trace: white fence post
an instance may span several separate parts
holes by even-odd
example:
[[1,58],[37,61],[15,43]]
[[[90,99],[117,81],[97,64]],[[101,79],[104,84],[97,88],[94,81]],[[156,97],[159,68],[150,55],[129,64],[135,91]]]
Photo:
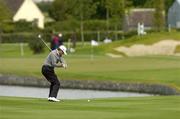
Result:
[[23,43],[20,43],[20,48],[21,56],[24,56],[24,50]]

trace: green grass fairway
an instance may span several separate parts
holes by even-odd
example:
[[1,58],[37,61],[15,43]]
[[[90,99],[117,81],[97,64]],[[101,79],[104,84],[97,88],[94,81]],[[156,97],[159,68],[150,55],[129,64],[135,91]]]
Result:
[[180,97],[177,96],[173,97],[161,97],[127,98],[105,99],[98,99],[92,100],[88,103],[87,100],[64,100],[61,102],[55,103],[51,103],[44,99],[19,98],[11,97],[0,97],[0,119],[179,119],[180,115]]
[[[80,43],[77,47],[77,52],[76,52],[65,57],[69,65],[67,70],[57,69],[56,70],[58,77],[62,79],[95,80],[105,80],[132,83],[130,82],[137,83],[160,84],[166,85],[180,89],[180,57],[176,56],[153,56],[135,57],[131,57],[117,58],[115,59],[105,56],[105,53],[112,52],[114,47],[121,46],[129,46],[135,44],[152,44],[161,40],[171,39],[178,40],[180,39],[180,35],[179,32],[170,32],[172,33],[165,32],[160,33],[150,33],[142,37],[134,36],[128,39],[122,40],[118,40],[112,43],[108,44],[101,45],[98,47],[94,47],[94,58],[92,61],[91,56],[92,48],[88,43],[84,46],[80,46]],[[0,74],[9,74],[21,76],[31,76],[35,77],[42,78],[41,69],[44,60],[48,54],[47,48],[45,53],[37,55],[32,54],[27,44],[24,44],[24,56],[20,55],[20,44],[0,44]]]
[[[180,57],[162,56],[143,57],[125,58],[115,59],[104,57],[97,57],[92,61],[87,57],[80,57],[82,58],[69,56],[66,58],[69,65],[68,69],[67,70],[61,69],[56,69],[57,74],[59,78],[63,79],[94,80],[105,80],[122,82],[147,83],[159,84],[163,84],[171,86],[178,88],[180,87],[180,74],[179,76],[180,68]],[[40,78],[43,78],[41,72],[41,66],[44,60],[43,58],[1,58],[0,61],[0,73],[5,74],[13,74],[21,76],[32,76]]]

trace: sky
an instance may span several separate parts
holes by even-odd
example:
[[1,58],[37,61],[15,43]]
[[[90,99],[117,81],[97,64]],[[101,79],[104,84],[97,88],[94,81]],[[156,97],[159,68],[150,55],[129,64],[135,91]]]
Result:
[[180,0],[176,0],[179,2],[180,4]]

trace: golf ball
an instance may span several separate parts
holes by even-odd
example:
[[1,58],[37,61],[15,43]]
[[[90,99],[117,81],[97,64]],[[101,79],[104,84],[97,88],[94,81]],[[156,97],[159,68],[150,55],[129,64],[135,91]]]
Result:
[[87,101],[90,102],[90,100]]

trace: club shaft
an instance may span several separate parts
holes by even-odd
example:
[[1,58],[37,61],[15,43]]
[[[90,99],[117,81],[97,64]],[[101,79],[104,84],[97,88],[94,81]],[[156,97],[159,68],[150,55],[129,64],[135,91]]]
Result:
[[49,47],[45,41],[41,38],[40,38],[42,42],[46,45],[47,48],[51,51],[50,47]]

